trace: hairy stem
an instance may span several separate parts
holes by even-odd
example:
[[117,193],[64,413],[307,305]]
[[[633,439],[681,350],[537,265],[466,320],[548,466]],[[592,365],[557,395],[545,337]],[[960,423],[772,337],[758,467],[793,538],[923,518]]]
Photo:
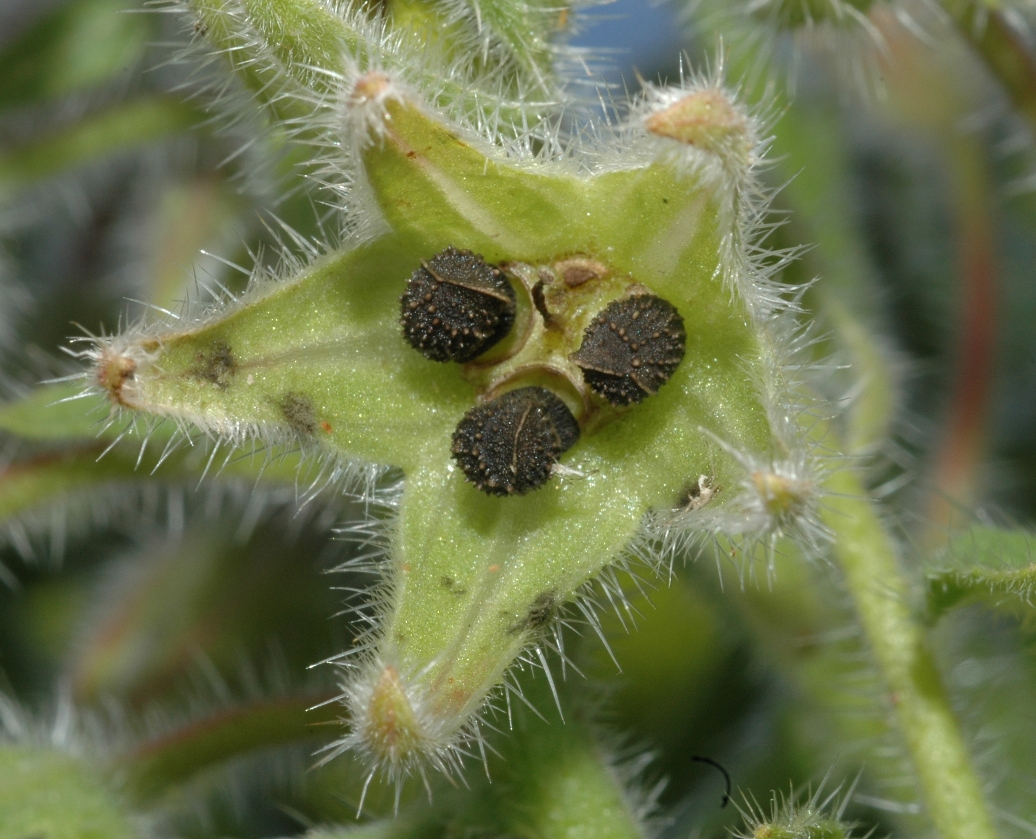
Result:
[[854,471],[843,467],[831,473],[826,488],[833,494],[824,507],[824,521],[834,534],[834,551],[844,572],[859,615],[887,684],[889,702],[894,710],[917,772],[930,816],[943,839],[995,839],[991,819],[947,695],[922,630],[911,613],[908,599],[908,583],[898,565],[895,547]]
[[265,45],[250,28],[238,5],[219,0],[191,0],[190,7],[198,17],[198,32],[223,55],[244,84],[256,95],[257,100],[267,108],[275,122],[296,122],[311,115],[313,107],[304,97],[284,95],[287,78]]
[[[411,79],[439,104],[458,108],[481,120],[485,103],[493,101],[492,118],[505,133],[538,121],[538,111],[554,104],[554,96],[529,96],[514,85],[502,88],[492,83],[483,88],[484,77],[496,78],[489,68],[465,62],[454,65],[457,74],[448,73],[433,61],[424,66],[413,58],[424,52],[431,54],[440,48],[429,44],[429,32],[448,25],[433,14],[426,27],[414,31],[389,25],[384,31],[393,37],[382,40],[380,27],[361,6],[335,12],[316,0],[188,0],[189,7],[198,16],[199,32],[226,57],[236,74],[277,122],[289,124],[297,139],[318,139],[322,129],[307,122],[318,111],[334,100],[343,73],[352,62],[384,71],[407,68]],[[459,43],[465,43],[461,33],[450,31],[450,36]]]

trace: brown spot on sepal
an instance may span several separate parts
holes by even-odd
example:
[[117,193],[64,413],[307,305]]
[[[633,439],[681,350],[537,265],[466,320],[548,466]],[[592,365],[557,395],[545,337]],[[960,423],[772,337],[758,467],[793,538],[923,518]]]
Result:
[[309,436],[314,434],[320,424],[311,400],[303,394],[293,391],[285,394],[279,406],[287,424],[298,434],[302,436]]
[[465,595],[467,590],[459,581],[448,575],[443,575],[440,579],[440,585],[454,595],[459,597]]
[[452,454],[468,480],[483,492],[492,495],[521,495],[543,486],[550,477],[560,455],[574,445],[580,434],[578,423],[563,401],[553,393],[541,387],[526,387],[511,391],[472,409],[463,417],[453,435]]
[[587,385],[614,406],[623,406],[638,402],[655,393],[669,380],[684,357],[686,346],[686,335],[683,319],[672,304],[656,295],[639,293],[614,301],[596,316],[585,330],[582,345],[570,357],[581,369]]
[[513,325],[516,311],[516,293],[498,267],[488,265],[482,257],[469,251],[448,247],[420,266],[412,275],[400,300],[401,323],[405,340],[432,361],[466,363],[492,347],[506,336]]
[[533,631],[547,625],[555,616],[557,609],[557,598],[555,592],[544,592],[537,596],[530,606],[524,618],[518,621],[508,628],[508,634],[517,634],[526,630]]
[[230,380],[237,371],[237,365],[232,353],[231,346],[224,341],[215,341],[207,352],[198,352],[196,362],[191,372],[196,377],[210,382],[224,391],[229,385]]

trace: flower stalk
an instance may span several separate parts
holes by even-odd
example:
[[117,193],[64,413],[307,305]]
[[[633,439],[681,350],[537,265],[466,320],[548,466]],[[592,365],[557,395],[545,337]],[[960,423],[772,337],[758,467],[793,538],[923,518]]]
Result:
[[910,601],[912,590],[901,568],[896,549],[856,474],[847,465],[831,472],[827,479],[828,496],[822,514],[834,537],[833,548],[888,688],[887,702],[894,713],[918,775],[927,811],[943,839],[995,839],[997,834],[944,685]]

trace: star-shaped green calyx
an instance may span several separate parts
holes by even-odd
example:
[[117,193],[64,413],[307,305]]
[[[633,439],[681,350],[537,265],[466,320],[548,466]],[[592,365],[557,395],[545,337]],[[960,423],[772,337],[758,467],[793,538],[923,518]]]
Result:
[[[775,396],[783,386],[775,377],[774,297],[745,255],[754,123],[713,84],[652,92],[626,125],[592,154],[515,158],[442,119],[388,74],[366,73],[350,78],[341,99],[359,172],[351,203],[389,232],[322,257],[279,282],[257,280],[242,298],[196,323],[145,329],[104,342],[96,350],[95,381],[120,407],[186,420],[229,442],[299,440],[305,448],[342,460],[392,465],[403,470],[403,491],[375,558],[384,576],[372,609],[377,618],[366,645],[345,660],[344,695],[351,729],[339,747],[365,749],[375,764],[400,777],[424,759],[448,770],[455,746],[478,729],[471,722],[511,665],[524,654],[542,662],[555,614],[636,544],[650,552],[643,528],[646,516],[693,527],[696,515],[722,509],[746,481],[746,465],[788,455],[787,427],[774,430]],[[467,364],[435,363],[408,344],[399,323],[401,295],[415,269],[450,247],[473,252],[504,273],[516,291],[517,311],[509,337]],[[487,495],[468,481],[451,454],[451,437],[467,411],[503,393],[525,386],[544,387],[564,401],[578,421],[582,432],[544,486],[521,495]],[[676,309],[686,331],[686,352],[668,381],[638,404],[614,406],[587,386],[574,359],[591,321],[613,301],[639,294],[656,295]]]

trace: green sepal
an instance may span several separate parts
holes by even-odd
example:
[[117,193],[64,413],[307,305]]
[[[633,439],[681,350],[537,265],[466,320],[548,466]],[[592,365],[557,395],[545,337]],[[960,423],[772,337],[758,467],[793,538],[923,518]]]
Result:
[[[515,707],[512,737],[500,738],[500,756],[489,764],[491,783],[483,786],[487,809],[496,815],[499,835],[528,836],[537,839],[569,839],[577,835],[602,839],[644,839],[648,834],[643,818],[653,809],[653,799],[640,777],[633,777],[609,748],[608,738],[594,722],[593,703],[585,697],[585,686],[563,685],[558,696],[566,719],[563,723],[551,712],[545,721],[526,706]],[[534,707],[546,707],[551,698],[546,679],[524,679],[523,690]]]
[[952,538],[947,546],[927,563],[927,612],[930,620],[936,620],[952,608],[979,601],[992,609],[1026,617],[1032,616],[1036,589],[1036,541],[1031,533],[1020,529],[1000,529],[983,526],[977,526]]
[[506,259],[537,264],[573,254],[590,254],[679,305],[694,302],[697,322],[707,322],[719,357],[754,352],[755,334],[744,322],[746,314],[711,277],[721,257],[718,239],[723,235],[720,197],[676,165],[642,160],[639,165],[615,162],[615,170],[592,176],[565,171],[565,167],[531,164],[520,166],[484,151],[446,124],[430,116],[412,102],[395,100],[387,102],[383,136],[374,138],[364,157],[365,169],[387,223],[416,251],[430,254],[450,244],[474,250],[492,262]]
[[271,286],[268,292],[211,322],[153,339],[141,337],[139,343],[158,352],[154,362],[142,362],[125,397],[128,407],[158,414],[190,418],[209,430],[233,436],[238,423],[253,425],[259,437],[285,440],[297,435],[353,458],[414,469],[427,442],[448,433],[472,397],[472,388],[448,368],[428,365],[405,344],[398,325],[398,297],[408,276],[420,263],[420,257],[401,248],[397,237],[387,236],[369,245],[325,258],[290,281]]

